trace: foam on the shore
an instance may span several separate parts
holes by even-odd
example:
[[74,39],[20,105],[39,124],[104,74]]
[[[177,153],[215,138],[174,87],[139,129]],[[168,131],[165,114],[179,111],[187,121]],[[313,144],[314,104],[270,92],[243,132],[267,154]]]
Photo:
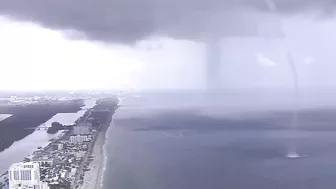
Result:
[[[103,147],[103,155],[104,159],[103,164],[102,172],[100,180],[100,185],[102,189],[103,187],[103,186],[105,174],[107,163],[108,158],[107,154],[107,150],[105,149],[107,149],[108,141],[108,134],[110,130],[114,125],[114,119],[112,119],[110,123],[110,125],[105,132],[105,139]],[[118,109],[116,109],[116,112],[111,116],[115,116],[115,113],[116,115]]]
[[108,142],[108,133],[110,128],[113,124],[113,120],[112,118],[114,114],[112,114],[111,121],[108,126],[104,127],[98,135],[98,137],[95,142],[93,152],[92,152],[95,157],[95,158],[90,164],[91,170],[86,173],[85,174],[84,178],[84,182],[81,186],[82,189],[86,189],[90,188],[95,189],[102,189],[103,187],[104,179],[107,163],[108,158],[107,155],[107,148],[106,146]]
[[108,142],[108,134],[109,130],[112,125],[113,119],[112,122],[110,124],[109,128],[106,130],[105,135],[105,139],[103,147],[103,159],[104,157],[102,169],[101,172],[102,170],[100,181],[100,185],[102,189],[103,187],[104,178],[105,174],[107,162],[107,159],[106,146]]

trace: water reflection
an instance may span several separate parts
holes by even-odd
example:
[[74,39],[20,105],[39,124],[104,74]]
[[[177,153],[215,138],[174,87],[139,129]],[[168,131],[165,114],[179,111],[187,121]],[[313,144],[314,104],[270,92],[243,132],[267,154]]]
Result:
[[[61,131],[55,134],[49,134],[44,130],[39,130],[41,131],[36,131],[19,141],[14,142],[12,146],[4,151],[0,153],[0,174],[7,170],[10,165],[16,162],[22,161],[24,157],[28,156],[35,150],[39,147],[42,147],[48,145],[50,139],[55,138],[61,135]],[[96,99],[88,99],[84,101],[85,105],[82,109],[76,113],[59,113],[54,116],[42,125],[40,126],[50,126],[52,122],[58,122],[65,125],[71,125],[80,117],[85,113],[86,109],[91,108],[95,105]]]

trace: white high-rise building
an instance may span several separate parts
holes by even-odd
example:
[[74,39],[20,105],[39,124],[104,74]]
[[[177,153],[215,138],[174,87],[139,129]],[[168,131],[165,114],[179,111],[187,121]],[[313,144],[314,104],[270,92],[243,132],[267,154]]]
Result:
[[23,189],[28,188],[45,189],[47,186],[41,182],[40,181],[40,171],[39,164],[36,162],[19,162],[21,163],[16,163],[12,165],[8,171],[9,187],[9,189]]
[[70,136],[70,143],[77,144],[77,143],[81,144],[83,143],[91,140],[91,136],[85,135],[72,135],[74,136]]

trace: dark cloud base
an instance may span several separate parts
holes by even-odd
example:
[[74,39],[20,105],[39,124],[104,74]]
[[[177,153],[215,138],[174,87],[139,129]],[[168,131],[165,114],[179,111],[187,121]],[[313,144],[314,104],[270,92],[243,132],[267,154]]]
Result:
[[[48,28],[64,30],[76,30],[84,33],[88,39],[110,42],[120,42],[125,43],[134,42],[145,37],[156,35],[161,36],[169,36],[179,38],[198,40],[214,36],[252,36],[257,34],[257,27],[250,19],[246,11],[253,11],[266,12],[270,10],[264,0],[157,0],[103,0],[99,1],[89,0],[22,0],[0,0],[0,14],[7,15],[20,20],[36,22]],[[335,4],[335,0],[274,0],[279,12],[286,14],[290,13],[294,14],[312,10],[321,11],[329,13],[333,12]]]

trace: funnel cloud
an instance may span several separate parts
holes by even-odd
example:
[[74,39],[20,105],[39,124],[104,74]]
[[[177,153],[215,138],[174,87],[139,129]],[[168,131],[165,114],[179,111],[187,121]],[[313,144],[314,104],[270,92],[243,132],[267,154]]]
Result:
[[[46,63],[58,65],[62,62],[84,62],[80,58],[84,55],[92,58],[83,58],[88,66],[92,62],[105,61],[103,68],[109,68],[112,63],[115,70],[123,68],[127,74],[120,74],[127,84],[111,84],[107,83],[101,86],[138,86],[140,82],[145,86],[159,87],[163,86],[167,87],[167,82],[171,82],[170,86],[185,86],[190,85],[203,88],[205,78],[208,88],[218,88],[221,80],[230,81],[222,85],[227,88],[259,86],[277,86],[286,87],[290,85],[288,81],[283,79],[289,69],[283,53],[276,53],[280,42],[285,37],[275,16],[285,20],[295,15],[305,15],[314,16],[319,14],[332,15],[335,5],[334,1],[328,0],[323,1],[315,0],[273,0],[274,6],[263,0],[127,0],[103,0],[99,1],[87,0],[60,0],[56,1],[48,0],[0,0],[0,18],[4,17],[9,22],[15,23],[14,29],[20,30],[20,34],[9,31],[2,37],[8,39],[6,44],[2,42],[4,48],[8,49],[7,44],[28,44],[28,48],[21,48],[24,53],[31,49],[33,42],[37,53],[33,55],[41,60],[40,51],[44,50],[53,55],[36,64],[42,65]],[[298,65],[298,73],[300,73],[300,85],[305,86],[321,85],[326,86],[333,84],[333,80],[327,79],[322,80],[327,73],[332,76],[331,70],[320,65],[334,66],[326,54],[335,55],[327,49],[332,49],[334,43],[322,43],[321,38],[325,38],[329,41],[335,30],[332,23],[325,24],[326,20],[314,22],[314,26],[304,20],[308,17],[300,17],[300,19],[288,20],[284,28],[289,42],[294,44],[293,50],[294,54],[293,59],[299,63],[304,59],[304,65]],[[133,48],[143,41],[156,41],[160,39],[168,39],[179,46],[186,45],[191,49],[170,47],[165,44],[158,48],[147,47],[147,52],[142,52]],[[76,48],[68,48],[87,52],[86,48],[94,48],[96,53],[85,53],[71,54],[76,58],[71,60],[66,56],[59,56],[57,52],[75,44]],[[117,56],[115,49],[123,49],[126,45],[129,56]],[[29,31],[31,27],[40,28],[33,32],[24,32],[16,26],[24,27]],[[133,67],[137,67],[137,77],[142,79],[134,79],[136,74],[130,74]],[[8,52],[6,58],[2,62],[14,61]],[[164,70],[160,80],[158,80],[158,69]],[[277,14],[271,13],[272,6],[276,8]],[[183,71],[188,73],[183,75],[178,72],[179,67]],[[15,35],[24,36],[21,32],[28,36],[20,39]],[[53,64],[48,58],[54,56],[63,60],[52,58]],[[41,36],[48,31],[52,32],[52,38],[48,34]],[[118,81],[116,74],[112,74],[114,81]],[[37,33],[32,42],[25,40],[31,38]],[[177,74],[181,74],[181,79],[174,79]],[[160,68],[165,66],[169,68],[170,72]],[[190,77],[188,82],[184,81],[186,75]],[[18,53],[17,48],[13,48],[13,52]],[[56,43],[47,42],[50,38]],[[63,50],[66,54],[71,50]],[[26,53],[29,57],[34,53]],[[14,60],[18,62],[25,62],[20,60]],[[317,42],[321,47],[317,47]],[[38,62],[34,60],[29,62]]]

